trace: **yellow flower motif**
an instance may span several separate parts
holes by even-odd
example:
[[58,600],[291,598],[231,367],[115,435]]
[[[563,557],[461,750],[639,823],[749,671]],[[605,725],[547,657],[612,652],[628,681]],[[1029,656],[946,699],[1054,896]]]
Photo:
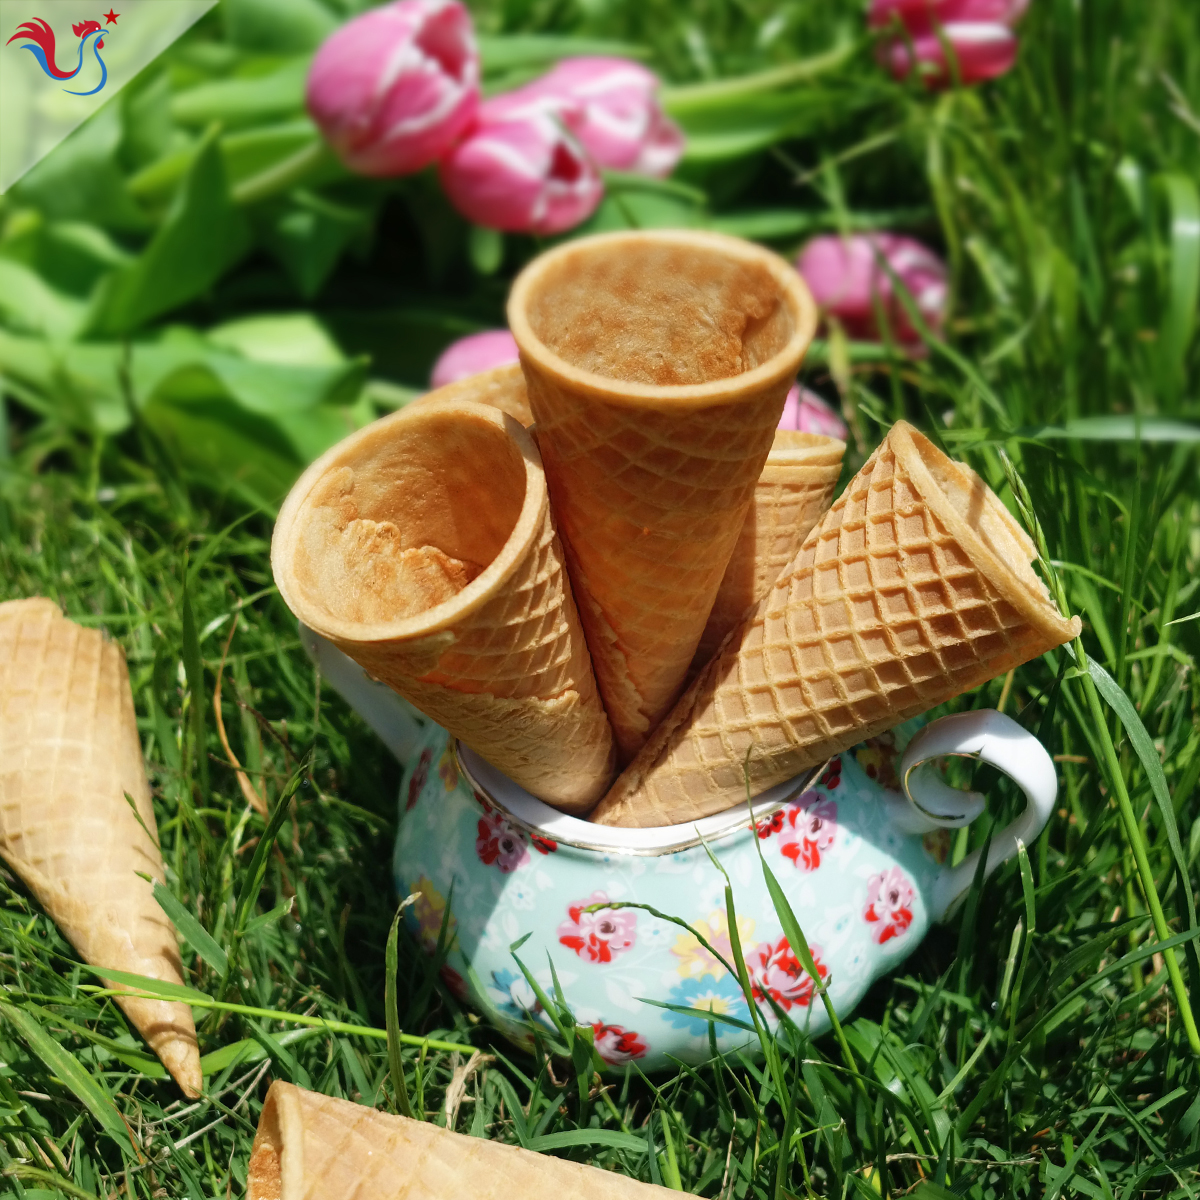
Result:
[[448,743],[439,761],[438,771],[446,792],[452,792],[458,783],[459,775],[455,753],[453,747],[453,741]]
[[[428,876],[422,875],[412,887],[411,891],[418,896],[413,905],[418,927],[418,938],[425,949],[431,953],[436,951],[446,906],[446,901]],[[448,923],[448,936],[450,946],[454,944],[455,919],[452,914]]]
[[[680,959],[677,970],[683,978],[698,979],[708,974],[718,980],[727,973],[726,968],[700,941],[695,935],[690,933],[680,933],[671,952]],[[693,922],[693,927],[719,954],[732,964],[733,958],[726,911],[718,910],[711,913],[707,919]],[[743,955],[748,956],[757,944],[753,938],[755,923],[751,917],[739,916],[737,922]]]

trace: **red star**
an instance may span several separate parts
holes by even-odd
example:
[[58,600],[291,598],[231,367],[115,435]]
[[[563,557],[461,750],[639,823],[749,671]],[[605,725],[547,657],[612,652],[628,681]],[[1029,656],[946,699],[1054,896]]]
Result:
[[120,14],[116,13],[111,9],[104,15],[106,19],[106,24],[116,24]]

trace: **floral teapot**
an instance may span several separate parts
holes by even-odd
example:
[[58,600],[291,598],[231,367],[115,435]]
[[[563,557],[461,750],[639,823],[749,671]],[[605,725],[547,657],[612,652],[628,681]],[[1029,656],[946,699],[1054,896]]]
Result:
[[933,769],[934,760],[949,755],[975,756],[1009,775],[1028,798],[1024,812],[992,840],[986,873],[1038,836],[1053,810],[1058,785],[1050,756],[1034,737],[992,709],[906,724],[834,758],[824,767],[759,795],[752,803],[684,825],[639,829],[598,826],[547,807],[418,713],[317,634],[301,626],[304,644],[330,681],[404,763],[393,871],[411,931],[432,954],[441,942],[446,985],[516,1044],[529,1048],[535,1030],[554,1031],[540,998],[559,988],[577,1022],[591,1027],[598,1056],[613,1069],[634,1061],[645,1071],[667,1066],[670,1057],[697,1063],[710,1057],[713,1037],[720,1053],[757,1047],[746,996],[734,974],[724,891],[728,875],[753,999],[766,1026],[776,1027],[780,1010],[816,1036],[829,1026],[815,983],[785,936],[764,881],[762,861],[771,867],[802,927],[818,974],[838,1014],[849,1014],[874,980],[901,962],[969,887],[978,867],[978,853],[948,867],[951,831],[983,813],[984,797],[949,787]]

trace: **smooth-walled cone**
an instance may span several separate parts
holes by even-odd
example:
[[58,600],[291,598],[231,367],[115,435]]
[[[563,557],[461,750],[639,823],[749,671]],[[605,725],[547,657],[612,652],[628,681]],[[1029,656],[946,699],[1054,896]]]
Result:
[[454,1200],[465,1195],[480,1200],[662,1200],[679,1193],[595,1167],[460,1133],[436,1125],[385,1113],[277,1081],[269,1088],[252,1148],[247,1175],[247,1200]]
[[533,417],[529,406],[524,376],[517,362],[483,371],[430,392],[410,402],[409,407],[452,400],[462,400],[489,405],[507,413],[526,428],[533,424]]
[[830,507],[845,451],[845,442],[826,436],[782,429],[775,434],[773,445],[755,488],[752,502],[719,588],[693,660],[692,671],[697,673],[711,658],[726,636],[770,589],[796,553],[807,534]]
[[730,636],[641,754],[597,808],[593,819],[618,826],[679,823],[728,808],[746,799],[745,764],[752,796],[1077,636],[1080,620],[1062,618],[1030,564],[1036,553],[1030,540],[978,474],[947,457],[909,424],[900,421],[808,537],[772,590]]
[[633,756],[678,696],[748,509],[790,386],[815,329],[815,305],[795,270],[776,255],[749,243],[711,233],[666,230],[602,235],[570,242],[534,260],[515,281],[507,308],[518,347],[558,525],[597,676],[623,760]]
[[281,594],[295,615],[534,795],[570,813],[589,810],[608,787],[616,764],[612,733],[596,685],[551,515],[541,460],[531,437],[514,419],[497,409],[453,398],[441,402],[425,401],[384,418],[338,444],[306,471],[285,501],[272,540],[272,566]]
[[[152,886],[139,873],[163,882],[164,872],[123,651],[97,631],[82,628],[63,617],[54,602],[40,598],[0,604],[0,853],[87,963],[179,984],[183,982],[174,928],[153,896]],[[117,997],[118,1003],[188,1096],[200,1094],[202,1077],[191,1009],[181,1003]],[[126,794],[136,803],[137,815],[129,807]]]

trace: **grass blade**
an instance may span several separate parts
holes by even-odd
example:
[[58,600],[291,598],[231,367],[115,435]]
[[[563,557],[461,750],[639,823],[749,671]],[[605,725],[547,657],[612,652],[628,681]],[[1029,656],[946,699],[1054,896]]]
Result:
[[385,1014],[389,1070],[400,1113],[409,1118],[414,1116],[408,1091],[401,1054],[401,1042],[396,987],[398,930],[403,911],[403,903],[395,914],[388,935],[385,952]]
[[133,1156],[134,1150],[127,1126],[103,1085],[45,1030],[44,1023],[52,1020],[51,1016],[33,1004],[15,1005],[0,999],[0,1015],[13,1027],[32,1053],[41,1060],[49,1072],[62,1081],[99,1124],[125,1152]]
[[155,899],[174,925],[180,935],[206,964],[221,977],[228,971],[228,960],[225,952],[184,904],[164,885],[156,881],[153,890]]

